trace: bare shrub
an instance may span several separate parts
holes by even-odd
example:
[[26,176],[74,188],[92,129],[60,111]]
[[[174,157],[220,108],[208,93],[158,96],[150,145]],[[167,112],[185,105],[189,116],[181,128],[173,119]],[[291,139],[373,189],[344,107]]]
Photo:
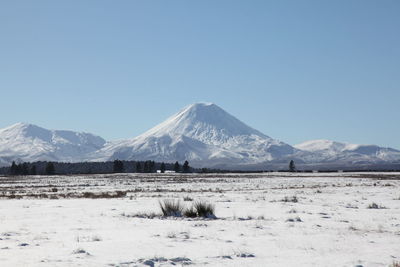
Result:
[[160,207],[163,215],[168,217],[169,216],[177,217],[181,217],[183,212],[183,207],[180,202],[179,200],[164,200],[163,202],[159,202]]

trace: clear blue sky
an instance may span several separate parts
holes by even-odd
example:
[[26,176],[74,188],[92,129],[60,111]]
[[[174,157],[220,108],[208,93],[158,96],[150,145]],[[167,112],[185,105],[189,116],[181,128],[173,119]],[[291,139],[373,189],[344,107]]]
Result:
[[137,1],[88,1],[23,1],[0,1],[0,128],[19,122],[30,122],[49,129],[67,129],[91,132],[110,140],[136,136],[162,121],[185,106],[195,102],[214,102],[246,123],[270,136],[292,144],[311,139],[323,139],[389,146],[400,149],[400,1],[345,0],[341,1],[255,1],[216,0],[210,1],[153,1],[149,0]]

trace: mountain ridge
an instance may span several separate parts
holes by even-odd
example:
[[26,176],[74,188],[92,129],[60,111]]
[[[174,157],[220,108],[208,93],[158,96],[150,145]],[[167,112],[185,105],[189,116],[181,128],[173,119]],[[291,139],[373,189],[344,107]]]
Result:
[[303,142],[294,146],[295,147],[302,150],[318,154],[321,157],[325,158],[324,162],[325,161],[330,162],[335,161],[339,162],[341,161],[352,162],[369,161],[374,163],[387,161],[392,162],[400,159],[400,151],[395,149],[386,147],[382,147],[375,145],[368,145],[354,144],[334,141],[322,139],[317,139]]
[[2,160],[7,162],[11,159],[19,161],[35,161],[39,160],[60,161],[76,161],[85,159],[86,154],[98,149],[105,144],[105,140],[98,136],[88,133],[65,130],[50,130],[28,123],[17,123],[5,128],[0,129],[0,156]]

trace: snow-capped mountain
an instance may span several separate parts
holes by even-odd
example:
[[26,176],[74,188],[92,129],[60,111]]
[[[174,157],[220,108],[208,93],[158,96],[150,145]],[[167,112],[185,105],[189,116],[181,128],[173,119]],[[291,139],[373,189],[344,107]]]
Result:
[[67,162],[80,161],[86,159],[87,154],[102,148],[106,141],[100,137],[91,134],[60,130],[49,130],[30,124],[22,123],[18,123],[0,130],[0,164],[7,165],[12,161],[37,161],[41,160],[56,161],[69,161]]
[[93,159],[101,160],[114,159],[149,159],[157,161],[179,161],[188,160],[196,166],[204,166],[244,164],[251,164],[285,158],[300,151],[287,144],[274,139],[248,126],[214,104],[208,103],[198,103],[189,106],[143,134],[133,139],[114,142],[109,143],[102,149],[94,154]]
[[320,157],[320,162],[332,162],[352,164],[372,163],[400,161],[400,151],[390,148],[381,147],[374,145],[363,145],[344,143],[327,140],[310,140],[294,146],[298,149],[314,153],[316,156]]
[[107,161],[116,159],[125,160],[150,160],[170,162],[188,160],[193,167],[212,167],[234,169],[277,169],[286,168],[289,160],[294,159],[297,166],[302,165],[306,168],[336,168],[358,166],[376,166],[376,164],[400,164],[400,151],[390,148],[385,148],[373,145],[358,145],[325,140],[317,140],[309,141],[293,146],[272,138],[248,126],[216,105],[209,103],[196,103],[185,108],[165,121],[139,136],[131,139],[107,142],[100,137],[91,134],[69,131],[49,130],[30,124],[19,123],[0,130],[0,166],[7,166],[13,161],[64,161],[68,162],[91,161]]

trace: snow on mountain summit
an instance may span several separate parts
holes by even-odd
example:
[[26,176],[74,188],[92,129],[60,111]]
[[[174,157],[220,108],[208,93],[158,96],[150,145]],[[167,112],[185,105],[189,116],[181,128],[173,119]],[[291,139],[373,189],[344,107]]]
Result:
[[159,161],[177,161],[189,160],[199,166],[210,166],[210,164],[236,164],[257,163],[283,157],[293,153],[296,149],[284,143],[271,138],[245,124],[216,105],[211,103],[198,103],[188,106],[158,125],[136,138],[109,143],[101,152],[100,160],[113,159],[149,159]]
[[140,137],[145,138],[150,136],[157,137],[167,135],[172,135],[176,136],[183,135],[209,144],[221,142],[225,142],[230,137],[241,135],[256,135],[268,138],[268,137],[254,129],[246,125],[213,103],[196,103],[185,108],[162,123],[151,129]]

